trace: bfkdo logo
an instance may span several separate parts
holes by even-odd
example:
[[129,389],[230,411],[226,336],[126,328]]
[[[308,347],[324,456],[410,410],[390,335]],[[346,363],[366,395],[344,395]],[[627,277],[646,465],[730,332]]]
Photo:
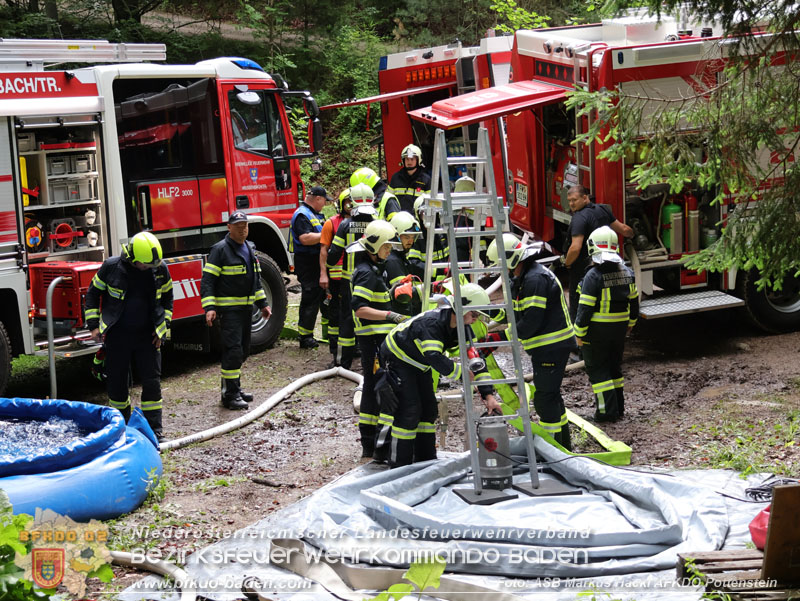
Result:
[[46,589],[56,588],[63,580],[65,573],[65,560],[66,554],[65,549],[33,549],[32,554],[32,561],[33,565],[32,578],[34,583],[41,588]]
[[106,545],[109,539],[108,527],[94,519],[87,524],[77,523],[68,517],[60,515],[50,510],[37,510],[35,518],[19,531],[19,546],[13,563],[24,570],[24,577],[43,589],[54,589],[61,585],[71,594],[79,598],[86,594],[86,579],[95,577],[108,584],[113,578],[111,566],[111,554]]

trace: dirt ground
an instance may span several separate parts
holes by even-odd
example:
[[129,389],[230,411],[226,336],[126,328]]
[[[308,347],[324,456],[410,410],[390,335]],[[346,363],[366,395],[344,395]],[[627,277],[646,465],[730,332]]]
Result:
[[[607,434],[633,447],[632,464],[677,468],[706,466],[800,475],[800,333],[766,336],[748,326],[738,312],[731,310],[639,323],[627,345],[625,354],[626,416],[617,423],[601,425]],[[276,406],[266,416],[233,433],[164,454],[165,477],[153,497],[141,509],[114,522],[114,547],[122,550],[158,545],[165,552],[188,553],[218,539],[223,531],[241,528],[303,497],[355,467],[360,461],[357,421],[352,404],[353,382],[335,377],[305,387]],[[164,356],[163,392],[165,409],[164,430],[170,440],[240,416],[219,406],[218,359],[195,354],[166,352]],[[304,374],[324,369],[331,360],[325,345],[313,350],[300,350],[296,340],[281,340],[275,348],[249,358],[244,368],[243,385],[256,396],[256,404]],[[64,399],[102,401],[102,386],[87,382],[86,362],[60,363],[59,394]],[[562,389],[567,407],[586,419],[593,414],[592,396],[585,372],[578,370],[567,374]],[[46,366],[12,379],[9,396],[35,396],[47,394]],[[445,451],[463,450],[464,407],[451,406]],[[182,540],[144,540],[134,528],[148,525],[154,528],[183,528],[194,534]],[[125,587],[142,575],[115,567],[114,591]],[[598,450],[597,444],[573,431],[573,439],[580,450]],[[92,585],[94,593],[109,589],[97,582]],[[298,295],[290,295],[290,303],[298,303]],[[290,308],[289,323],[297,311]]]

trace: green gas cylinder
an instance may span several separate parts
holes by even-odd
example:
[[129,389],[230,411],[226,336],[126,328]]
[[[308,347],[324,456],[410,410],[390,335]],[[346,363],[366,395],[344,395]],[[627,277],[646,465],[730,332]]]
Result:
[[671,249],[671,242],[672,236],[671,227],[673,214],[682,212],[682,207],[671,200],[671,201],[663,206],[661,216],[661,237],[665,248]]

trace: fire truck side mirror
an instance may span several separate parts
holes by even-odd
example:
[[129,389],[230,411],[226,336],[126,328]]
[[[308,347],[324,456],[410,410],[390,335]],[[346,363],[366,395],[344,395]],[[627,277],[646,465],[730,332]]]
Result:
[[312,119],[315,119],[319,117],[320,111],[317,104],[315,99],[310,96],[303,99],[305,113]]
[[308,134],[311,151],[315,153],[321,151],[322,147],[322,126],[321,121],[317,118],[309,119],[309,129]]

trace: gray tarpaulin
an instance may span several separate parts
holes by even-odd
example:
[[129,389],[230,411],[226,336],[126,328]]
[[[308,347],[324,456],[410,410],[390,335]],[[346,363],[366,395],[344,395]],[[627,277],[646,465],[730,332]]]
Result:
[[[406,567],[413,561],[436,555],[447,562],[447,571],[456,578],[533,599],[545,591],[550,599],[574,599],[580,591],[595,588],[625,599],[699,599],[697,590],[675,586],[674,577],[677,554],[741,546],[748,540],[747,524],[765,504],[750,504],[723,497],[719,489],[742,499],[747,483],[729,471],[650,473],[641,468],[615,468],[587,458],[569,457],[538,438],[535,443],[539,461],[546,469],[540,478],[555,478],[582,489],[582,495],[534,498],[525,495],[490,506],[467,505],[452,489],[471,488],[468,453],[392,470],[370,464],[353,471],[298,503],[191,556],[185,569],[198,582],[203,596],[221,600],[239,598],[242,578],[255,576],[265,583],[270,598],[292,600],[335,599],[319,586],[269,564],[268,549],[271,538],[302,538],[312,562],[319,556],[380,566]],[[151,577],[122,593],[125,599],[140,599],[144,588],[159,580]],[[512,439],[512,454],[524,456],[525,447],[521,438]],[[514,476],[514,483],[529,481],[527,468]]]

